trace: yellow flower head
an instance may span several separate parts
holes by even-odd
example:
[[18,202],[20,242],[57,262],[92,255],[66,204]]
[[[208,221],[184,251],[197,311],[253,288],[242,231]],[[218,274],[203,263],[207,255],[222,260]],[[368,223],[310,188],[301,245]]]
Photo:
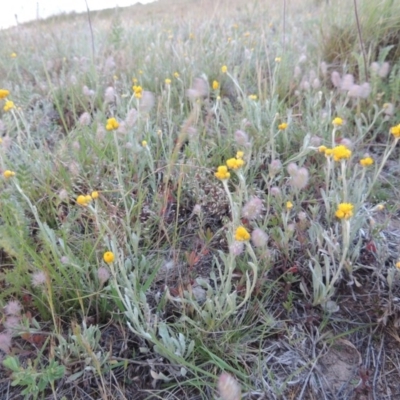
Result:
[[251,100],[256,101],[257,99],[257,95],[253,94],[251,95],[250,95],[247,97]]
[[109,264],[113,262],[115,259],[114,253],[110,251],[108,251],[104,253],[103,258],[105,262]]
[[244,161],[243,159],[231,158],[226,161],[226,165],[227,165],[229,169],[231,169],[235,170],[240,168],[244,165]]
[[218,90],[219,86],[219,82],[215,80],[214,80],[212,84],[213,91],[214,90]]
[[318,147],[318,151],[321,153],[325,153],[328,148],[325,146],[323,145]]
[[374,161],[371,157],[367,156],[369,157],[365,157],[360,160],[360,165],[364,167],[366,167],[371,165],[375,162]]
[[392,127],[391,126],[390,133],[397,139],[399,139],[400,137],[400,124],[397,125]]
[[221,68],[221,72],[225,74],[226,72],[227,74],[228,69],[226,65],[223,65]]
[[353,215],[354,205],[350,203],[340,203],[338,206],[336,213],[335,211],[335,216],[340,219],[350,219]]
[[138,79],[136,78],[132,78],[132,82],[134,83],[135,86],[138,82]]
[[[332,153],[334,161],[339,161],[345,159],[349,159],[352,153],[347,147],[343,145],[338,145],[340,146],[337,146],[332,149]],[[325,154],[327,154],[327,151],[325,151]]]
[[0,89],[0,99],[2,99],[6,98],[10,94],[9,90],[5,89]]
[[18,55],[14,52],[10,54],[11,59],[12,58],[16,58],[17,56]]
[[166,80],[165,78],[165,83],[166,85],[170,85],[171,83],[171,79],[167,78]]
[[240,226],[236,229],[235,236],[235,240],[238,241],[246,241],[250,240],[250,235],[246,228],[242,226]]
[[288,125],[288,124],[284,122],[284,123],[279,124],[278,127],[279,130],[283,130],[287,129]]
[[244,155],[244,152],[242,151],[238,151],[236,155],[236,158],[239,159],[243,159]]
[[98,199],[99,195],[99,192],[97,191],[93,191],[91,194],[91,198],[94,200]]
[[142,96],[143,88],[140,86],[135,85],[132,87],[133,93],[134,91],[134,97],[136,98],[140,98],[138,99],[142,98]]
[[293,207],[293,203],[291,201],[287,201],[286,205],[286,209],[289,210],[291,210]]
[[180,76],[181,75],[177,72],[173,72],[175,73],[173,74],[175,78],[179,78]]
[[14,102],[9,100],[8,99],[5,103],[4,107],[3,108],[5,112],[6,110],[6,112],[14,108],[15,108]]
[[334,127],[338,127],[343,125],[343,119],[339,117],[334,118],[332,121],[332,125],[333,123]]
[[108,119],[107,118],[106,129],[107,131],[118,129],[119,125],[118,121],[113,117]]
[[276,57],[275,60],[276,63],[280,63],[282,59],[280,58],[282,57]]
[[397,261],[395,265],[395,266],[400,272],[400,261]]
[[230,178],[230,174],[228,171],[228,167],[224,165],[217,167],[217,172],[214,174],[216,178],[222,180],[226,180]]
[[78,204],[82,206],[87,206],[89,202],[88,201],[87,197],[83,195],[79,195],[76,200],[77,204]]
[[6,170],[3,172],[3,176],[7,179],[15,176],[15,172],[10,170]]
[[142,146],[143,147],[147,147],[148,144],[146,140],[144,140],[141,142]]

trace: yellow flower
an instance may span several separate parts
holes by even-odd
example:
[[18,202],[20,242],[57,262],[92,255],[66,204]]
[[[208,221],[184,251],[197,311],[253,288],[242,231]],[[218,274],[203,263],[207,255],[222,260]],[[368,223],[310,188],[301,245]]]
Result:
[[328,157],[332,155],[333,153],[333,149],[329,148],[326,148],[324,153],[326,157],[327,156]]
[[226,72],[227,74],[228,69],[226,65],[223,65],[221,68],[221,72],[225,74]]
[[280,58],[282,57],[276,57],[275,60],[275,62],[280,63],[282,59]]
[[138,82],[138,79],[136,78],[132,78],[132,82],[134,83],[135,86]]
[[146,140],[143,140],[141,143],[143,147],[147,147],[147,143],[148,144]]
[[166,85],[170,85],[171,83],[171,79],[167,78],[166,80],[165,78],[165,83]]
[[[339,161],[343,159],[349,159],[352,153],[347,147],[343,145],[338,145],[340,146],[337,146],[332,149],[332,153],[334,161]],[[327,151],[325,151],[325,154],[327,154]]]
[[107,131],[118,129],[119,125],[118,121],[113,117],[107,120],[106,129]]
[[242,226],[240,226],[236,229],[235,236],[235,240],[238,241],[247,241],[250,239],[250,235],[246,228]]
[[15,177],[15,172],[10,170],[6,170],[3,172],[3,176],[8,179],[9,178],[13,177],[14,175]]
[[174,72],[173,76],[176,78],[179,78],[180,76],[181,75],[177,72]]
[[279,124],[278,127],[279,130],[283,130],[287,129],[288,125],[288,124],[284,122],[284,123]]
[[244,156],[244,152],[242,151],[238,151],[236,155],[237,160],[238,159],[242,159]]
[[367,156],[369,157],[365,157],[360,160],[360,165],[364,167],[366,167],[371,165],[375,162],[374,161],[371,157]]
[[256,101],[257,99],[257,95],[253,94],[251,95],[250,95],[247,97],[251,100]]
[[17,56],[18,55],[14,52],[10,54],[11,59],[12,58],[16,58]]
[[219,87],[219,82],[215,80],[214,80],[212,84],[212,86],[213,90],[217,90]]
[[79,195],[76,200],[77,204],[78,204],[82,206],[87,206],[88,204],[88,202],[86,196],[82,195]]
[[92,199],[91,195],[86,195],[85,197],[84,195],[87,204],[89,204],[92,200]]
[[9,100],[8,99],[5,103],[4,107],[3,108],[5,112],[6,110],[6,112],[14,108],[15,108],[14,102]]
[[228,168],[235,170],[241,168],[244,164],[244,160],[235,158],[231,158],[226,161],[226,166],[227,164]]
[[10,94],[9,90],[5,89],[0,89],[0,99],[4,99],[5,98]]
[[328,148],[325,146],[323,145],[318,147],[318,151],[321,153],[325,153]]
[[94,191],[91,193],[91,197],[93,200],[98,199],[99,195],[99,192],[98,191]]
[[140,86],[134,85],[132,88],[134,92],[134,97],[136,98],[140,98],[138,99],[142,98],[142,96],[143,88]]
[[398,126],[394,126],[390,128],[390,133],[397,139],[399,139],[400,137],[400,124],[396,125]]
[[115,259],[114,253],[110,251],[108,251],[104,253],[103,258],[105,262],[109,264],[113,262]]
[[400,269],[400,261],[399,261],[397,262],[396,262],[395,266],[399,271]]
[[286,209],[289,210],[291,210],[293,207],[293,203],[291,201],[287,201],[286,205]]
[[350,219],[353,215],[353,213],[354,205],[350,203],[340,203],[338,206],[336,213],[335,211],[335,216],[340,219]]
[[225,180],[230,178],[230,174],[228,171],[228,170],[227,166],[223,165],[217,168],[217,172],[214,174],[216,178],[221,180]]
[[343,119],[339,117],[337,117],[332,120],[332,124],[336,127],[344,125],[343,124]]

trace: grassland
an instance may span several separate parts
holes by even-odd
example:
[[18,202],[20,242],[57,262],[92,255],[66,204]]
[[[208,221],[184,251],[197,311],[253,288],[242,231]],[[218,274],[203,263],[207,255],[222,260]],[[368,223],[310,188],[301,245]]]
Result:
[[388,0],[351,2],[299,1],[195,1],[161,0],[152,4],[79,15],[65,15],[1,31],[0,66],[0,308],[0,397],[6,399],[377,399],[399,399],[400,351],[400,213],[399,195],[400,85],[400,3]]

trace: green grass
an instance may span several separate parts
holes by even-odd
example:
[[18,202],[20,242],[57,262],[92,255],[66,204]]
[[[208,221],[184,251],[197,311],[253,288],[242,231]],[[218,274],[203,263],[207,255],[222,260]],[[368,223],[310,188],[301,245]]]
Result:
[[[240,385],[243,398],[353,398],[369,389],[349,384],[340,392],[323,382],[319,360],[343,336],[363,352],[378,328],[385,339],[400,315],[396,306],[388,307],[400,285],[396,215],[398,211],[398,142],[400,72],[398,29],[400,13],[396,2],[383,0],[379,14],[373,1],[365,1],[359,9],[363,44],[368,57],[367,78],[353,11],[343,13],[342,2],[293,1],[285,4],[253,2],[161,1],[149,5],[91,13],[93,40],[86,15],[71,14],[0,31],[0,88],[11,92],[1,98],[0,193],[0,304],[3,308],[0,347],[5,357],[2,370],[15,393],[30,398],[240,399],[240,395],[224,392],[223,381],[235,388],[227,373]],[[334,70],[344,83],[346,74],[353,74],[354,85],[368,82],[369,94],[349,97],[358,87],[333,86],[330,78]],[[229,179],[218,179],[214,173],[230,159]],[[369,155],[375,162],[364,168],[359,161]],[[369,352],[362,367],[372,368]],[[382,73],[383,62],[389,62],[388,74]],[[13,101],[15,107],[5,111],[6,101]],[[111,130],[110,118],[120,125]],[[389,368],[392,361],[388,357],[382,362]],[[386,385],[396,390],[395,379]],[[104,259],[104,252],[112,252],[113,257]],[[339,209],[349,212],[342,220]]]

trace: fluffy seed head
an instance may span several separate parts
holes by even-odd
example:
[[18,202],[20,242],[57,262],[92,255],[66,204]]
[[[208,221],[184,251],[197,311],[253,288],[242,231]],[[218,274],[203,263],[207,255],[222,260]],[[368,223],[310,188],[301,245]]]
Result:
[[268,236],[262,229],[258,228],[257,228],[253,230],[251,236],[251,240],[255,247],[265,247],[267,244],[268,240]]
[[5,305],[4,310],[7,316],[8,315],[16,316],[20,315],[20,314],[22,307],[19,301],[13,300],[11,301],[10,301]]
[[97,272],[98,278],[101,284],[104,284],[110,277],[110,273],[108,269],[104,267],[100,267]]
[[222,373],[219,378],[218,383],[218,389],[222,400],[241,400],[241,389],[239,384],[233,376],[227,373]]
[[250,220],[256,219],[260,217],[263,209],[263,204],[262,200],[256,197],[252,197],[244,206],[242,210],[242,217],[243,217]]

